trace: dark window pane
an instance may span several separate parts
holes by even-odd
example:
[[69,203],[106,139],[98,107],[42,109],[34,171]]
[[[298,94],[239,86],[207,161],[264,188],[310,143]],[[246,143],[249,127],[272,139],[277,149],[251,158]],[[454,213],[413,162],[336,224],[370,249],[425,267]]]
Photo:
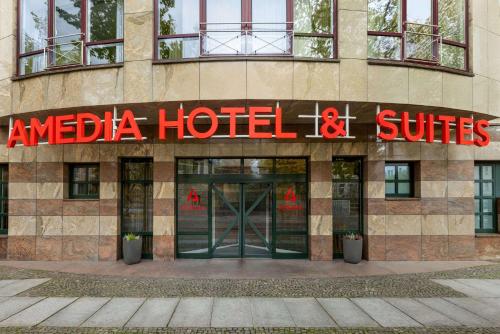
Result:
[[187,175],[191,174],[196,175],[209,174],[209,163],[208,159],[182,159],[178,161],[178,174]]
[[410,195],[411,193],[411,186],[409,182],[398,182],[398,194],[401,195]]
[[196,235],[192,236],[186,235],[180,235],[177,237],[177,241],[178,253],[186,255],[193,255],[208,254],[208,235]]
[[386,194],[389,195],[394,195],[396,192],[395,183],[390,183],[386,182],[386,187],[385,185],[386,190]]
[[277,210],[276,215],[276,227],[277,231],[294,231],[307,232],[307,183],[278,183],[276,186],[276,206]]
[[241,160],[239,159],[212,159],[212,173],[215,174],[225,175],[226,174],[240,174],[241,172]]
[[85,167],[73,167],[73,174],[72,172],[74,182],[86,182],[87,180],[87,168]]
[[263,175],[272,174],[273,172],[273,159],[245,159],[244,162],[244,174],[259,175]]
[[372,31],[391,32],[399,32],[401,26],[400,22],[401,8],[401,4],[400,0],[368,0],[368,30]]
[[306,160],[302,159],[277,159],[276,162],[276,173],[279,174],[306,174]]
[[178,184],[177,195],[178,222],[177,223],[178,233],[189,232],[208,233],[208,184]]
[[360,180],[360,163],[355,161],[351,162],[352,161],[335,161],[332,165],[332,174],[334,180]]
[[307,254],[307,235],[278,235],[276,238],[276,253],[281,254]]
[[117,39],[123,38],[123,0],[89,0],[88,7],[88,41],[99,41]]
[[131,181],[152,181],[152,162],[126,162],[124,170],[124,180]]

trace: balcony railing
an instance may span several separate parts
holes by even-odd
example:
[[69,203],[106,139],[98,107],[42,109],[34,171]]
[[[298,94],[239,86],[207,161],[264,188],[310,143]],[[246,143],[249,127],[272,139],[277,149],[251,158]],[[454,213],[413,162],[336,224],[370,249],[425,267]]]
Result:
[[84,49],[83,34],[79,33],[77,34],[73,34],[48,38],[47,41],[47,47],[45,47],[44,52],[45,65],[46,69],[79,65],[84,65]]
[[204,28],[200,30],[201,52],[201,56],[214,56],[237,55],[249,56],[252,55],[278,55],[289,56],[293,55],[292,44],[294,36],[293,29],[289,29],[293,23],[239,23],[205,23],[201,25]]
[[406,30],[404,34],[404,56],[405,60],[420,61],[438,64],[442,64],[442,45],[443,39],[441,34],[439,34],[439,26],[407,22],[406,25]]

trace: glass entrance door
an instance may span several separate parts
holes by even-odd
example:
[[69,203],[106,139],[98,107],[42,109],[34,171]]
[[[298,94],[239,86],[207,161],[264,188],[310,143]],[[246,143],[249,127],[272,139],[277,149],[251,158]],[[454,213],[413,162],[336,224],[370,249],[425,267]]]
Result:
[[255,184],[214,184],[212,188],[213,213],[212,218],[212,252],[214,257],[222,257],[226,258],[237,257],[271,257],[272,201],[272,184],[265,184],[257,183]]
[[234,158],[230,159],[178,159],[177,164],[176,194],[176,253],[178,258],[212,258],[269,257],[282,259],[289,258],[307,258],[308,248],[308,205],[307,160],[298,158],[289,159],[285,158],[275,159]]

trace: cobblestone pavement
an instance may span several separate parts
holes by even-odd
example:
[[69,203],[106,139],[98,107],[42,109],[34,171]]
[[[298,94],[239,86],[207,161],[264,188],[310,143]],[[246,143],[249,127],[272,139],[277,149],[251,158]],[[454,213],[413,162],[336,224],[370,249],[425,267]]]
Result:
[[500,263],[490,265],[444,272],[347,278],[289,279],[257,279],[253,280],[233,279],[164,279],[122,278],[118,277],[83,275],[31,270],[17,269],[0,265],[0,279],[43,278],[53,278],[48,282],[23,293],[22,296],[45,296],[49,297],[82,296],[123,297],[182,297],[186,296],[225,297],[240,297],[244,296],[265,297],[315,297],[320,298],[351,297],[461,297],[465,295],[448,287],[432,281],[432,279],[453,279],[457,278],[500,279]]

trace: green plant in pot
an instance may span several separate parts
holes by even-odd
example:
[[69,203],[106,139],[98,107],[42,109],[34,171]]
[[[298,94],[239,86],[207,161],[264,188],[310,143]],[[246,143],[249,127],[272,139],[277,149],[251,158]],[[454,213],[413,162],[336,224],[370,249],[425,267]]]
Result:
[[343,241],[343,247],[344,261],[348,263],[355,264],[360,263],[362,259],[363,241],[362,236],[358,234],[354,233],[349,233],[344,236]]
[[123,237],[123,246],[122,244],[123,252],[123,258],[124,262],[128,265],[139,263],[141,261],[142,251],[142,239],[141,237],[131,233],[128,234]]

